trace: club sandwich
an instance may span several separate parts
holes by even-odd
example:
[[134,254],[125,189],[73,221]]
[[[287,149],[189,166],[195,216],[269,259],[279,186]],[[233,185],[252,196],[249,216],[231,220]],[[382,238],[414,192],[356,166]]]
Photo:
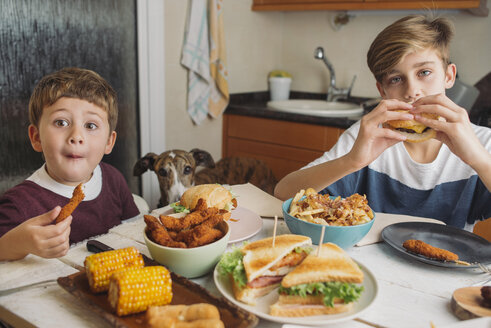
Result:
[[290,272],[300,263],[304,260],[312,249],[311,247],[312,243],[310,238],[305,236],[290,234],[276,236],[273,247],[273,237],[268,238],[248,243],[243,246],[223,255],[218,266],[219,273],[223,275],[228,275],[231,283],[235,298],[239,301],[252,305],[256,305],[256,299],[269,293],[279,286],[281,279]]
[[284,277],[278,290],[280,299],[270,307],[270,314],[274,316],[296,317],[342,313],[350,310],[363,291],[363,286],[359,285],[363,282],[363,273],[355,262],[347,255],[343,249],[332,243],[326,243],[322,245],[318,256],[316,249],[312,252],[291,272]]

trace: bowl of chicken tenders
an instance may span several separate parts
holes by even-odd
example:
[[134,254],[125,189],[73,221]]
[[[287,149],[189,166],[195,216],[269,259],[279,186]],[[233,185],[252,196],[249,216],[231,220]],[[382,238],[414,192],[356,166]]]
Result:
[[293,197],[284,202],[282,208],[285,222],[292,233],[309,236],[314,244],[318,244],[322,235],[322,230],[324,226],[324,234],[322,243],[330,242],[336,244],[344,249],[351,247],[359,242],[370,231],[375,219],[375,214],[368,205],[368,201],[364,195],[354,194],[345,198],[338,196],[334,196],[318,194],[315,190],[310,188],[305,190],[301,190]]
[[214,207],[203,206],[189,213],[183,213],[154,216],[149,214],[144,216],[146,226],[144,230],[144,239],[152,258],[172,271],[187,278],[193,278],[205,275],[212,270],[227,247],[230,235],[230,228],[227,220],[231,212],[221,211]]

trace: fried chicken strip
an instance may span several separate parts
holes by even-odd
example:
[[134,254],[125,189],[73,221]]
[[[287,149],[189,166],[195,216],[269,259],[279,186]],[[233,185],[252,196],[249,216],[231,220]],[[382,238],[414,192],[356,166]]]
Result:
[[206,202],[202,199],[199,199],[197,207],[200,210],[196,210],[182,218],[176,218],[169,216],[164,215],[160,215],[160,220],[163,226],[168,230],[175,231],[179,231],[190,228],[202,223],[210,217],[218,212],[218,209],[214,208],[215,207],[209,208],[200,209],[202,205],[206,206]]
[[192,234],[188,236],[187,240],[187,244],[190,248],[197,247],[208,244],[217,240],[223,236],[223,232],[220,230],[215,228],[205,227],[200,226],[192,230],[194,230]]
[[429,258],[434,259],[445,261],[456,261],[459,259],[458,255],[447,250],[435,247],[428,244],[420,240],[415,240],[411,239],[405,241],[402,246],[407,250],[414,253],[422,255]]
[[55,220],[56,224],[64,220],[69,216],[70,216],[77,206],[81,203],[85,196],[82,189],[82,183],[80,183],[80,184],[76,186],[73,192],[72,197],[66,205],[62,207],[62,208]]
[[194,207],[193,212],[196,211],[203,211],[207,209],[208,207],[207,203],[204,199],[200,198],[196,204],[195,209]]
[[170,247],[187,248],[186,244],[182,242],[176,241],[170,236],[167,230],[164,226],[159,223],[158,219],[150,215],[144,215],[144,220],[147,226],[149,237],[154,241],[159,244],[163,246]]
[[219,230],[214,228],[219,222],[223,221],[223,216],[217,213],[213,215],[199,225],[191,229],[180,231],[177,236],[176,240],[185,242],[189,247],[195,247],[200,246],[206,243],[209,243],[217,239],[224,234]]
[[172,231],[182,231],[180,230],[191,228],[202,223],[204,221],[208,219],[211,214],[206,211],[201,211],[197,212],[193,212],[187,215],[183,218],[175,218],[170,216],[160,215],[160,220],[165,228]]

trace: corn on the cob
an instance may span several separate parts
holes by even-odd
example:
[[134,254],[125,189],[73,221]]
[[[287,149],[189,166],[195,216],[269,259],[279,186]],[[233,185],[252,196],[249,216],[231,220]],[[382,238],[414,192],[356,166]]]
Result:
[[84,262],[87,276],[91,291],[96,293],[99,292],[107,291],[111,274],[119,270],[134,267],[140,268],[144,266],[143,257],[135,247],[130,247],[122,249],[113,250],[87,256]]
[[141,312],[146,310],[151,306],[157,306],[169,304],[172,299],[172,283],[170,273],[164,266],[150,266],[145,268],[130,269],[119,271],[113,274],[110,279],[108,298],[111,306],[118,316]]

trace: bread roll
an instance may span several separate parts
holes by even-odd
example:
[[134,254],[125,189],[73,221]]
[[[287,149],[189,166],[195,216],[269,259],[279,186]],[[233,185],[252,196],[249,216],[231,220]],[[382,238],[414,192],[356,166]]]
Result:
[[198,201],[201,198],[205,200],[208,207],[215,207],[219,209],[232,210],[234,206],[233,203],[234,198],[230,191],[218,184],[205,184],[194,186],[185,191],[182,196],[180,200],[180,204],[193,211]]

